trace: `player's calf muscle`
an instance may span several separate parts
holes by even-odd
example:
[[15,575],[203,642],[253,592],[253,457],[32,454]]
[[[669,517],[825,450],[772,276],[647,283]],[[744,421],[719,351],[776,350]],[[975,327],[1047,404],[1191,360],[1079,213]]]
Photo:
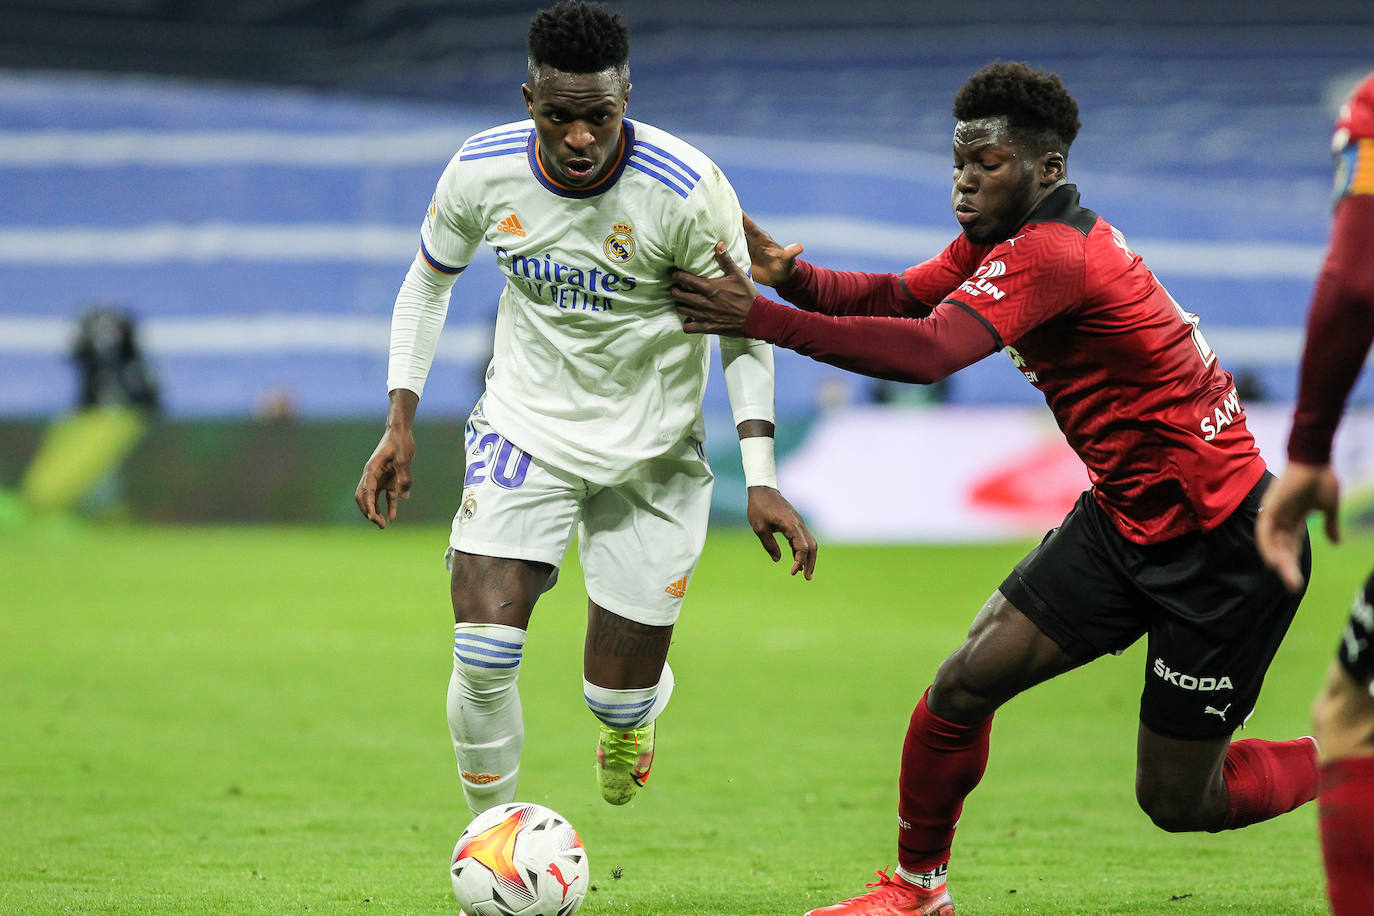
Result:
[[1333,663],[1328,673],[1326,684],[1314,704],[1312,713],[1314,733],[1324,763],[1349,757],[1374,755],[1374,699],[1363,685],[1358,684],[1338,663]]

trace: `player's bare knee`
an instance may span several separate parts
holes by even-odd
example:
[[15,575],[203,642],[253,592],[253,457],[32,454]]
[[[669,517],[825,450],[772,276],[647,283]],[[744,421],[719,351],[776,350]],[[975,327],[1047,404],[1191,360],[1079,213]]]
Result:
[[1156,827],[1170,833],[1193,832],[1208,829],[1207,825],[1201,822],[1192,806],[1181,799],[1165,793],[1143,790],[1138,782],[1136,796],[1138,805]]
[[970,627],[968,639],[941,666],[927,701],[932,713],[961,724],[974,724],[990,716],[1003,704],[1028,687],[1073,667],[1075,662],[998,590],[986,601]]
[[450,589],[455,623],[489,623],[526,628],[535,602],[550,581],[552,568],[545,564],[472,555],[450,550],[446,559],[450,569]]
[[971,724],[981,721],[994,713],[1004,700],[985,677],[980,677],[975,666],[970,664],[961,650],[953,654],[942,663],[931,686],[926,704],[935,715],[956,723]]
[[1225,799],[1213,798],[1205,794],[1200,797],[1193,792],[1185,791],[1176,786],[1155,781],[1138,775],[1135,788],[1137,804],[1158,829],[1173,833],[1211,831],[1218,829],[1225,818]]

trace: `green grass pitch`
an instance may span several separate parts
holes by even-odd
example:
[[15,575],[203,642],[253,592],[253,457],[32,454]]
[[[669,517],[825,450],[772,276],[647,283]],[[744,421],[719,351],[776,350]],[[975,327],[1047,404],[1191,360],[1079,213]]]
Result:
[[[466,821],[443,715],[452,637],[440,529],[401,526],[379,532],[357,528],[287,529],[32,528],[0,535],[0,912],[145,914],[458,913],[445,873],[450,851]],[[824,547],[813,583],[771,565],[747,531],[713,533],[688,595],[672,656],[679,687],[661,725],[654,780],[632,805],[615,810],[598,799],[591,765],[596,724],[580,698],[580,649],[585,606],[574,558],[536,611],[521,681],[528,736],[520,797],[558,809],[578,827],[590,852],[593,884],[583,914],[797,914],[855,893],[895,856],[895,773],[908,714],[942,658],[959,643],[974,612],[1025,547]],[[961,916],[1024,913],[1320,913],[1325,911],[1313,806],[1250,829],[1218,835],[1165,835],[1133,805],[1135,713],[1145,662],[1140,646],[1031,691],[998,713],[987,777],[967,803],[949,877]],[[1318,547],[1318,578],[1273,668],[1247,736],[1285,738],[1307,733],[1309,705],[1332,653],[1350,596],[1374,557],[1374,540],[1357,538],[1339,548]]]

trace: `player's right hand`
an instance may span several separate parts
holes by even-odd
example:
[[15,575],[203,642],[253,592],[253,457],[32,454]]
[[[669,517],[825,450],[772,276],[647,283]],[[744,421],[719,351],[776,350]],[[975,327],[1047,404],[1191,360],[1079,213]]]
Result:
[[747,516],[752,529],[773,561],[778,562],[781,558],[781,550],[775,540],[775,534],[781,534],[787,539],[794,558],[790,574],[803,573],[806,580],[811,580],[817,560],[818,544],[799,513],[777,489],[769,486],[751,486],[747,488],[748,494]]
[[796,243],[782,247],[765,231],[744,214],[743,225],[751,262],[752,278],[755,282],[774,287],[790,278],[796,269],[796,259],[804,250],[802,245]]
[[[413,435],[409,429],[388,428],[366,465],[355,493],[355,501],[364,517],[381,529],[396,518],[399,499],[409,498],[412,483],[411,464],[415,448]],[[386,494],[385,514],[382,513],[380,494]]]

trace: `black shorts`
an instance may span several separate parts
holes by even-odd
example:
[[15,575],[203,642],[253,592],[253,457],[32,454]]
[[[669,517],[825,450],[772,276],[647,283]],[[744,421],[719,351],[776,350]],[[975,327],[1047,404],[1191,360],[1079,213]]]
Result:
[[1374,694],[1374,573],[1371,574],[1362,591],[1356,595],[1347,626],[1343,633],[1337,656],[1343,668],[1357,683],[1369,685]]
[[[1243,724],[1253,710],[1265,674],[1300,602],[1261,561],[1255,544],[1254,526],[1261,496],[1274,477],[1267,473],[1226,521],[1211,531],[1187,534],[1158,544],[1138,545],[1120,534],[1090,492],[1084,492],[1064,521],[1017,565],[1001,586],[1001,593],[1071,656],[1082,663],[1110,652],[1119,653],[1143,635],[1149,635],[1144,681],[1139,720],[1154,731],[1174,738],[1211,738],[1227,735]],[[1305,540],[1302,561],[1304,573],[1310,572],[1310,545]]]

